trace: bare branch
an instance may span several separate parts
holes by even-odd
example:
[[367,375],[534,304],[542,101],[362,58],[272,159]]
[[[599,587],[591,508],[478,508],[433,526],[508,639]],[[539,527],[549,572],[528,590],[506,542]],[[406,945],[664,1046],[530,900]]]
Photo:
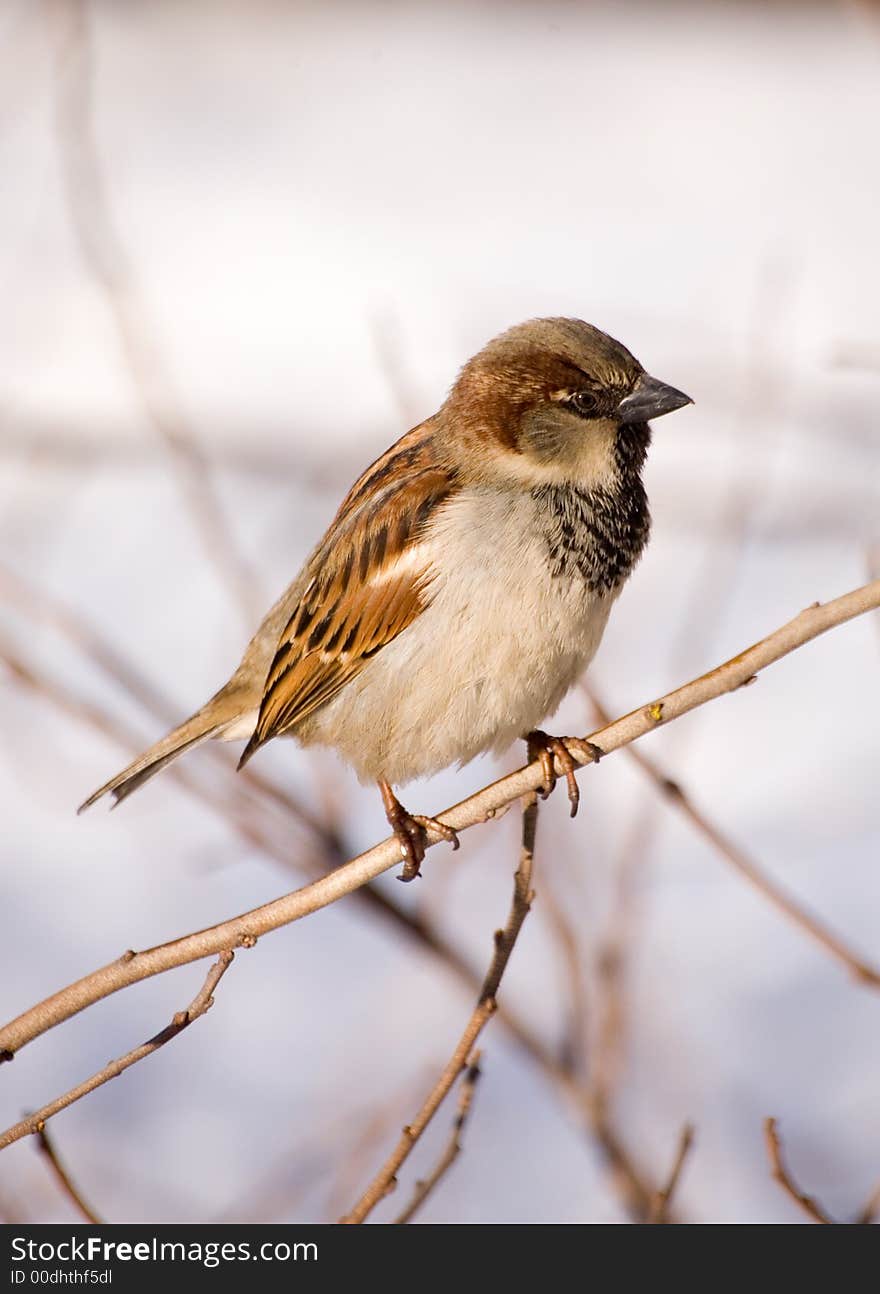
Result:
[[568,990],[568,1016],[562,1042],[563,1064],[574,1079],[583,1079],[587,1071],[589,1050],[588,1039],[589,1012],[582,954],[577,931],[566,907],[556,894],[552,883],[545,874],[541,891],[542,903],[541,912],[545,913],[559,949],[564,977]]
[[664,1224],[669,1221],[668,1214],[669,1206],[678,1185],[685,1162],[694,1142],[694,1127],[690,1124],[685,1124],[680,1135],[676,1156],[666,1183],[655,1195],[648,1214],[647,1222],[653,1224]]
[[[857,980],[873,987],[880,987],[880,972],[861,958],[840,938],[768,876],[764,870],[738,846],[722,833],[696,805],[677,780],[669,777],[653,759],[640,750],[630,747],[627,752],[628,756],[648,776],[662,796],[676,808],[710,844],[717,853],[778,909],[849,970]],[[590,688],[590,697],[600,722],[608,723],[607,711]]]
[[816,1200],[804,1194],[795,1184],[783,1159],[782,1146],[777,1130],[777,1119],[768,1117],[764,1122],[765,1143],[773,1178],[798,1207],[815,1223],[832,1224],[834,1221]]
[[476,1053],[469,1062],[460,1084],[459,1095],[452,1133],[444,1151],[430,1175],[425,1179],[417,1182],[411,1201],[395,1220],[397,1224],[408,1224],[419,1209],[450,1169],[462,1150],[462,1133],[471,1110],[477,1081],[482,1074],[479,1065],[480,1053]]
[[874,1223],[880,1213],[880,1184],[878,1184],[868,1199],[857,1217],[854,1219],[855,1223],[862,1225],[869,1225]]
[[595,959],[596,995],[596,1023],[588,1073],[593,1105],[600,1123],[607,1118],[623,1067],[627,1029],[627,987],[628,961],[633,947],[638,895],[635,877],[647,854],[652,826],[649,816],[641,812],[632,822],[617,865],[611,914],[601,938]]
[[51,1169],[61,1188],[71,1201],[76,1210],[82,1215],[87,1222],[104,1226],[104,1220],[89,1206],[60,1161],[44,1124],[40,1124],[36,1130],[39,1147],[48,1160]]
[[[133,730],[116,716],[111,715],[90,702],[78,698],[66,687],[56,683],[45,675],[37,675],[33,670],[0,635],[0,661],[21,686],[46,699],[76,721],[87,725],[128,750],[137,749],[142,744]],[[167,770],[171,777],[197,799],[217,812],[233,825],[242,838],[271,856],[279,853],[257,816],[246,811],[248,807],[244,795],[247,783],[237,786],[232,780],[235,776],[234,768],[227,764],[224,770],[229,786],[208,785],[197,779],[186,766],[175,763]],[[291,801],[287,807],[300,826],[307,827],[318,835],[330,860],[338,856],[335,835]],[[251,781],[252,785],[265,794],[264,784]]]
[[[34,621],[50,625],[97,667],[132,696],[150,713],[169,727],[179,721],[180,710],[135,668],[98,629],[81,615],[42,590],[36,591],[17,573],[0,563],[0,595]],[[38,676],[19,659],[11,647],[0,645],[0,656],[20,681],[31,690],[42,694],[81,722],[86,723],[127,750],[140,750],[144,740],[117,718],[89,704],[75,702],[68,688],[59,689],[44,675]],[[207,746],[205,753],[214,758],[229,778],[234,777],[240,791],[242,787],[252,787],[290,813],[322,840],[331,861],[338,863],[344,860],[335,833],[290,794],[250,767],[236,775],[227,753],[212,743]],[[228,808],[228,794],[214,795],[214,807]],[[204,799],[207,793],[191,784],[188,788]],[[173,765],[172,774],[180,767]]]
[[235,953],[225,949],[211,968],[200,990],[187,1008],[175,1014],[170,1024],[148,1041],[108,1064],[89,1078],[7,1130],[0,1137],[0,1149],[29,1135],[39,1135],[44,1125],[50,1118],[161,1048],[208,1011],[213,1004],[213,992],[232,961]]
[[[599,1112],[597,1103],[579,1091],[577,1074],[552,1054],[530,1027],[507,1006],[500,1009],[500,1019],[517,1044],[539,1066],[560,1097],[566,1100],[584,1120],[586,1129],[613,1168],[613,1182],[623,1185],[624,1203],[638,1220],[651,1193],[638,1164],[624,1148],[611,1127],[608,1109]],[[302,855],[295,863],[290,855],[290,834],[280,843],[267,836],[260,823],[239,813],[236,797],[203,788],[179,765],[171,769],[180,785],[220,815],[231,829],[288,871],[292,867],[321,875],[338,860],[340,847],[332,832],[323,834],[326,855],[311,862]],[[368,885],[355,892],[354,897],[409,938],[414,938],[444,964],[470,991],[478,990],[481,975],[465,962],[458,950],[424,918],[398,906],[388,895]],[[89,654],[90,659],[126,687],[124,660],[121,673],[114,668],[114,650],[96,631],[62,607],[32,592],[23,582],[12,576],[6,582],[6,593],[30,614],[47,620]],[[21,682],[76,718],[126,746],[137,742],[113,717],[73,698],[68,688],[61,689],[43,677],[38,677],[0,643],[0,654]],[[245,772],[245,779],[276,800],[276,787]],[[280,806],[299,819],[301,807],[281,792]],[[583,1002],[574,1011],[583,1016]],[[636,1211],[632,1201],[641,1201]],[[5,573],[0,570],[0,587]]]
[[522,926],[530,910],[534,895],[531,887],[538,808],[537,796],[533,790],[523,800],[522,842],[519,865],[515,874],[511,908],[505,928],[496,931],[493,957],[473,1012],[451,1057],[412,1123],[405,1127],[395,1149],[354,1206],[340,1221],[349,1224],[362,1224],[379,1202],[396,1186],[397,1174],[462,1071],[466,1068],[478,1036],[495,1012],[497,991]]
[[[49,997],[0,1030],[0,1059],[9,1059],[28,1042],[97,1001],[129,985],[178,966],[240,946],[251,946],[258,936],[296,920],[347,895],[399,862],[399,845],[391,838],[309,885],[223,923],[140,953],[129,953]],[[708,701],[740,687],[762,669],[822,633],[880,605],[879,580],[823,605],[811,607],[774,633],[712,671],[590,735],[589,739],[607,753],[622,747]],[[539,760],[477,792],[440,816],[457,831],[500,815],[515,801],[542,784],[543,772]],[[591,750],[573,738],[570,749],[577,760],[592,760]],[[0,1148],[27,1132],[9,1132],[0,1136]],[[429,832],[429,845],[437,842]]]
[[[558,1094],[584,1122],[585,1130],[594,1140],[612,1170],[612,1178],[634,1220],[641,1220],[652,1194],[640,1165],[624,1147],[613,1128],[607,1104],[598,1101],[584,1089],[567,1059],[560,1061],[525,1021],[508,1006],[500,1007],[499,1018],[513,1039],[543,1072]],[[289,831],[280,843],[268,836],[252,815],[243,818],[235,796],[202,787],[178,764],[170,770],[182,788],[199,798],[248,843],[285,868],[323,875],[330,866],[338,865],[340,846],[332,831],[324,835],[325,854],[312,860],[302,854],[295,860],[291,856]],[[354,892],[353,898],[437,957],[469,991],[477,991],[482,977],[425,917],[397,905],[387,894],[368,885]],[[0,644],[0,655],[21,682],[72,716],[125,745],[137,744],[134,735],[124,735],[118,720],[73,697],[69,691],[35,674]],[[38,604],[56,628],[62,629],[68,611],[32,593],[19,580],[19,605],[36,614]],[[244,770],[244,779],[276,799],[276,788]],[[297,818],[301,817],[300,807],[282,792],[278,803]],[[108,669],[108,663],[97,654],[90,659]],[[84,625],[87,636],[97,632]],[[77,642],[77,632],[65,635]],[[583,1003],[575,1011],[583,1012]]]

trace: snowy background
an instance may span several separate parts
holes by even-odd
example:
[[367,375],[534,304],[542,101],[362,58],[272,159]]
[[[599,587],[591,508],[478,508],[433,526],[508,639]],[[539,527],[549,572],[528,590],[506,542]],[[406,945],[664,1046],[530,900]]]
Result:
[[[808,605],[866,581],[880,537],[880,256],[880,15],[869,4],[621,3],[94,3],[80,26],[75,5],[0,0],[0,1016],[5,1019],[129,947],[146,947],[260,904],[300,883],[314,841],[236,783],[209,750],[187,760],[209,803],[166,774],[113,814],[73,815],[83,797],[164,729],[46,609],[63,605],[112,644],[184,716],[224,680],[261,611],[294,574],[353,477],[392,440],[439,405],[459,365],[497,331],[531,315],[578,314],[620,338],[654,373],[693,394],[696,406],[657,425],[648,472],[654,542],[617,608],[590,679],[610,709],[621,713],[723,660]],[[553,1050],[567,1038],[572,982],[550,909],[561,906],[577,935],[594,1063],[602,949],[622,931],[624,1017],[613,1086],[613,1125],[653,1183],[666,1176],[684,1120],[698,1129],[676,1203],[692,1221],[796,1221],[800,1215],[769,1178],[760,1122],[777,1115],[796,1177],[838,1217],[855,1215],[880,1176],[880,998],[770,907],[653,791],[622,752],[582,777],[582,815],[570,823],[563,791],[542,811],[535,906],[501,993]],[[208,1016],[163,1050],[52,1123],[59,1151],[94,1207],[111,1221],[329,1219],[349,1206],[418,1105],[469,1015],[471,994],[442,962],[350,899],[239,954]],[[878,792],[880,625],[876,616],[843,627],[774,667],[752,688],[711,705],[642,743],[722,830],[870,961],[880,962],[880,798]],[[595,1140],[498,1020],[491,1027],[464,1154],[420,1217],[425,1221],[625,1221]],[[158,1030],[198,989],[205,967],[193,966],[118,995],[34,1043],[0,1071],[0,1123],[9,1124]],[[460,853],[434,849],[418,886],[381,882],[391,899],[425,914],[478,970],[506,913],[518,831],[513,816],[466,834]],[[351,853],[386,835],[379,799],[333,760],[275,742],[253,766],[339,825]],[[74,1216],[31,1141],[0,1154],[0,1213],[9,1219],[62,1220]],[[409,806],[434,813],[522,759],[517,751],[408,789]],[[186,464],[199,454],[246,578],[205,537]],[[376,1217],[392,1218],[448,1133],[450,1106]],[[235,798],[276,844],[261,850],[229,826]],[[593,727],[587,700],[574,693],[553,725],[560,732]]]

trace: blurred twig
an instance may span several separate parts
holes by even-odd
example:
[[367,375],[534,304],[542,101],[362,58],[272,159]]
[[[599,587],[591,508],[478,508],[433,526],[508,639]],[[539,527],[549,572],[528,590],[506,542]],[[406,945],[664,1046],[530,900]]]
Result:
[[[210,956],[303,917],[345,896],[399,863],[399,843],[392,837],[309,885],[226,922],[110,964],[62,990],[0,1030],[0,1055],[9,1055],[91,1003],[132,984],[176,966]],[[595,744],[608,754],[710,701],[740,688],[758,672],[827,631],[880,606],[880,580],[825,603],[811,606],[772,634],[711,671],[582,739],[566,739],[573,759],[592,768]],[[441,820],[458,831],[500,816],[523,796],[542,787],[544,776],[540,760],[495,781],[443,813]],[[431,848],[441,837],[429,830],[426,843]]]
[[232,588],[249,630],[255,628],[264,604],[258,584],[233,542],[231,529],[215,491],[208,459],[187,419],[156,345],[135,275],[113,218],[95,136],[93,95],[95,82],[92,19],[88,0],[53,0],[51,8],[56,14],[55,124],[70,219],[85,266],[107,302],[120,342],[123,358],[146,417],[168,450],[206,552],[224,584]]
[[[651,1191],[640,1165],[625,1148],[611,1125],[607,1102],[597,1102],[570,1062],[574,1059],[555,1057],[535,1032],[509,1005],[500,1009],[500,1017],[512,1037],[583,1120],[585,1129],[610,1165],[625,1207],[639,1220]],[[258,819],[255,806],[239,804],[240,796],[204,786],[191,777],[183,765],[176,764],[169,770],[180,786],[221,817],[237,835],[285,869],[318,876],[339,863],[341,845],[331,827],[325,830],[323,854],[312,858],[298,849],[293,853],[289,832],[278,841],[264,830],[264,812]],[[482,977],[427,918],[397,905],[388,895],[369,885],[355,892],[355,898],[405,936],[416,939],[445,965],[469,991],[477,991]],[[19,682],[66,713],[128,749],[138,748],[139,740],[119,719],[74,696],[69,689],[37,674],[0,640],[0,656]],[[130,665],[113,672],[114,650],[89,626],[41,593],[37,595],[18,581],[19,603],[36,617],[49,620],[72,641],[99,647],[89,657],[123,684],[139,677]],[[274,796],[275,787],[245,770],[239,777]],[[137,693],[144,704],[152,695],[153,706],[166,705],[148,685]],[[300,819],[303,815],[290,798],[282,793],[281,805]],[[569,954],[574,950],[574,934],[569,921]],[[219,751],[217,755],[231,778],[233,772]],[[572,1007],[582,1017],[584,1003]]]
[[834,1221],[814,1198],[806,1195],[795,1184],[783,1159],[782,1145],[777,1130],[777,1121],[773,1118],[767,1118],[764,1123],[765,1143],[773,1178],[798,1207],[815,1223],[830,1224]]
[[450,1169],[462,1150],[462,1133],[470,1113],[477,1082],[481,1074],[479,1065],[480,1053],[476,1053],[469,1062],[460,1083],[456,1114],[453,1123],[453,1130],[445,1149],[431,1174],[426,1178],[417,1182],[411,1201],[395,1220],[397,1224],[409,1223],[438,1184]]
[[523,799],[522,840],[519,863],[514,879],[513,895],[508,920],[504,928],[496,931],[493,957],[471,1016],[458,1043],[440,1076],[412,1123],[406,1126],[395,1149],[342,1222],[349,1224],[362,1224],[379,1202],[396,1186],[398,1173],[462,1071],[467,1068],[474,1046],[483,1029],[495,1013],[497,992],[522,926],[529,913],[534,896],[531,884],[538,811],[537,796],[533,788]]
[[175,1014],[170,1024],[145,1043],[106,1065],[86,1080],[11,1127],[0,1138],[0,1148],[29,1135],[41,1135],[45,1122],[86,1095],[123,1073],[127,1069],[161,1048],[208,1011],[213,1004],[213,992],[235,956],[232,950],[222,952],[209,971],[201,988],[187,1008]]
[[[399,861],[399,846],[391,839],[312,884],[234,919],[138,954],[128,954],[68,987],[23,1014],[0,1031],[0,1060],[10,1060],[21,1046],[96,1001],[127,986],[164,971],[237,946],[252,946],[257,936],[310,913],[354,891]],[[589,737],[608,753],[712,699],[742,686],[753,674],[830,628],[880,605],[879,581],[828,603],[809,608],[788,624],[733,659],[670,694],[639,709]],[[616,1187],[635,1215],[644,1216],[653,1196],[602,1109],[519,1020],[508,1017],[517,1037],[581,1113],[610,1167]],[[537,762],[481,790],[442,816],[458,830],[502,814],[514,801],[543,784],[543,770]],[[464,979],[470,972],[454,950],[449,950],[429,927],[421,926],[424,937]],[[0,1134],[0,1148],[35,1130],[25,1122]],[[61,1108],[96,1086],[87,1082],[62,1099]],[[380,901],[381,908],[405,929],[411,923]],[[572,738],[569,746],[576,759],[593,757]]]
[[[49,624],[84,655],[86,659],[118,684],[163,724],[171,726],[179,721],[181,711],[86,618],[51,596],[44,590],[35,590],[19,575],[0,562],[0,595],[35,622]],[[222,764],[228,777],[234,777],[236,787],[251,786],[277,803],[318,837],[326,849],[330,863],[344,861],[340,842],[333,827],[321,820],[289,793],[252,768],[246,768],[237,774],[219,744],[209,743],[205,753]],[[114,717],[86,703],[75,702],[69,692],[55,688],[45,675],[38,676],[7,646],[7,662],[22,682],[35,691],[41,691],[73,714],[129,750],[141,749],[142,739]]]
[[[657,801],[641,799],[632,817],[616,862],[612,911],[596,955],[596,1023],[588,1075],[595,1116],[601,1127],[609,1118],[624,1065],[628,1018],[627,979],[640,913],[636,906],[639,893],[638,878],[647,866],[660,823]],[[668,655],[674,672],[684,663],[708,653],[718,623],[729,601],[731,581],[741,558],[756,497],[754,482],[741,474],[733,476],[718,512],[719,526],[708,541],[704,559],[689,591],[686,609],[677,620],[678,629]],[[764,327],[763,312],[756,310],[747,391],[754,404],[764,383],[763,352],[755,343],[759,329]],[[652,1207],[651,1200],[630,1201],[639,1218]],[[766,264],[758,282],[758,298],[766,296],[768,277]],[[582,686],[598,715],[600,708],[592,686],[584,682]],[[675,731],[679,742],[685,737],[681,729]]]
[[665,1224],[668,1220],[669,1205],[677,1188],[686,1159],[693,1145],[694,1137],[693,1125],[686,1124],[681,1132],[676,1155],[667,1182],[655,1195],[648,1213],[647,1222],[653,1224]]
[[562,1040],[561,1063],[575,1081],[584,1081],[588,1066],[588,1027],[589,1013],[583,962],[578,934],[565,906],[556,894],[547,871],[544,875],[541,888],[541,911],[545,914],[560,951],[569,1000],[565,1033]]
[[305,1199],[313,1194],[324,1176],[332,1171],[339,1161],[341,1140],[356,1126],[360,1111],[336,1108],[328,1121],[314,1127],[313,1120],[304,1134],[301,1120],[295,1120],[295,1141],[282,1142],[280,1129],[270,1165],[254,1162],[253,1168],[260,1170],[255,1179],[245,1179],[244,1175],[229,1184],[237,1191],[232,1200],[210,1219],[212,1225],[245,1224],[252,1225],[293,1220]]
[[374,1100],[368,1110],[363,1111],[354,1128],[346,1130],[346,1150],[337,1156],[337,1170],[328,1193],[325,1217],[335,1220],[345,1210],[378,1154],[381,1145],[399,1126],[400,1109],[415,1103],[435,1072],[435,1067],[427,1064],[414,1076],[409,1074],[404,1082],[387,1092],[384,1100],[377,1105]]
[[[129,750],[139,748],[142,744],[139,737],[119,718],[76,696],[66,687],[43,674],[37,674],[0,635],[0,661],[20,685],[49,702],[77,721],[85,724]],[[250,844],[270,854],[277,853],[278,848],[267,834],[256,814],[249,812],[241,789],[232,784],[228,789],[207,786],[193,777],[187,769],[175,764],[168,771],[173,779],[206,805],[214,809],[234,825],[237,832]],[[227,764],[226,771],[230,781],[235,775],[234,768]],[[334,838],[328,835],[325,843],[329,845]]]
[[[861,982],[873,987],[880,987],[880,972],[857,955],[839,938],[767,876],[761,867],[717,828],[706,815],[697,808],[678,782],[667,775],[656,762],[639,750],[629,746],[627,754],[651,780],[662,796],[684,816],[723,859],[732,866],[767,899],[851,972]],[[607,723],[607,712],[593,690],[588,689],[599,723]]]
[[596,995],[596,1020],[588,1073],[593,1102],[599,1118],[606,1119],[612,1107],[614,1095],[623,1067],[627,1019],[627,998],[626,987],[630,953],[634,943],[636,878],[647,857],[653,823],[646,814],[637,814],[632,823],[617,863],[610,918],[600,941],[595,961]]
[[161,717],[164,722],[174,722],[174,707],[132,662],[120,652],[91,624],[79,613],[51,596],[44,589],[36,590],[17,572],[0,561],[0,597],[25,615],[31,622],[49,625],[149,711]]
[[88,1204],[60,1161],[54,1146],[44,1125],[40,1124],[36,1131],[39,1147],[47,1159],[53,1173],[61,1188],[71,1201],[74,1207],[84,1218],[87,1222],[103,1226],[104,1221]]
[[602,1159],[620,1203],[633,1222],[644,1222],[655,1192],[643,1166],[627,1147],[616,1126],[612,1091],[619,1061],[623,1024],[624,997],[621,984],[626,962],[618,947],[603,946],[598,959],[598,1003],[591,1047],[589,1043],[589,1015],[583,962],[577,933],[565,910],[548,888],[546,872],[541,889],[544,910],[549,900],[552,907],[550,918],[557,934],[567,974],[570,1027],[561,1058],[557,1058],[517,1019],[515,1036],[543,1068],[572,1106]]
[[[835,1225],[835,1221],[820,1202],[802,1192],[793,1179],[783,1156],[783,1149],[775,1118],[767,1118],[764,1122],[765,1144],[773,1178],[798,1207],[815,1223]],[[872,1193],[852,1223],[856,1225],[869,1225],[874,1223],[880,1210],[880,1184]]]
[[880,1213],[880,1184],[878,1184],[866,1202],[859,1214],[855,1220],[856,1224],[869,1225],[874,1223]]

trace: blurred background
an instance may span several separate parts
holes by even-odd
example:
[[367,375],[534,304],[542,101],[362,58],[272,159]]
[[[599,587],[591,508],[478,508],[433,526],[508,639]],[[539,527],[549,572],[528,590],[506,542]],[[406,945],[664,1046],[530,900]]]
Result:
[[[199,750],[114,812],[73,813],[84,796],[224,681],[262,612],[295,573],[360,469],[441,402],[459,366],[494,333],[532,315],[576,314],[620,338],[654,373],[694,395],[695,408],[657,425],[647,476],[655,527],[652,545],[617,607],[588,683],[602,705],[619,714],[715,665],[797,613],[877,575],[878,516],[880,10],[858,3],[484,3],[0,0],[0,812],[2,819],[0,1010],[3,1020],[130,947],[147,947],[270,900],[386,835],[380,801],[333,758],[274,742],[239,779],[230,748]],[[493,1021],[462,1155],[419,1215],[424,1222],[616,1222],[638,1217],[669,1172],[683,1124],[697,1127],[674,1205],[687,1221],[790,1222],[802,1217],[770,1177],[761,1121],[777,1116],[794,1177],[838,1219],[857,1217],[880,1178],[880,995],[769,903],[622,751],[582,777],[582,814],[571,823],[563,789],[541,809],[535,903],[501,991],[518,1027]],[[351,1204],[418,1106],[460,1034],[507,909],[519,831],[515,813],[430,854],[419,884],[377,883],[410,925],[354,896],[239,953],[210,1014],[180,1038],[51,1123],[58,1151],[93,1207],[110,1221],[331,1220]],[[875,615],[844,626],[773,667],[759,681],[638,743],[726,839],[872,966],[880,962],[877,753],[880,628]],[[206,967],[192,966],[117,995],[30,1045],[0,1075],[4,1127],[155,1032],[196,993]],[[32,1140],[0,1155],[0,1214],[6,1220],[62,1221],[75,1215]],[[523,759],[517,750],[407,789],[408,807],[435,813]],[[393,1219],[436,1158],[452,1124],[450,1102],[375,1218]],[[597,725],[589,695],[572,693],[552,730],[582,733]]]

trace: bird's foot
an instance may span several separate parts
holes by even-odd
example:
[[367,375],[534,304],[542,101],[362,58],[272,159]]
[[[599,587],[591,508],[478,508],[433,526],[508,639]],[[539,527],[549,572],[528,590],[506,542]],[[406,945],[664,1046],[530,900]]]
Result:
[[381,780],[379,784],[387,819],[400,845],[404,863],[403,870],[398,879],[405,882],[412,881],[420,875],[420,865],[424,858],[427,832],[434,831],[443,839],[451,844],[454,850],[459,848],[459,840],[455,831],[447,825],[431,817],[410,814],[400,803],[388,783]]
[[603,752],[593,743],[570,737],[563,738],[553,737],[539,730],[529,732],[526,738],[529,762],[541,761],[543,776],[542,798],[546,799],[554,789],[557,781],[556,765],[557,761],[566,779],[571,817],[577,816],[580,796],[575,773],[578,763],[570,752],[574,750],[584,762],[598,762]]

